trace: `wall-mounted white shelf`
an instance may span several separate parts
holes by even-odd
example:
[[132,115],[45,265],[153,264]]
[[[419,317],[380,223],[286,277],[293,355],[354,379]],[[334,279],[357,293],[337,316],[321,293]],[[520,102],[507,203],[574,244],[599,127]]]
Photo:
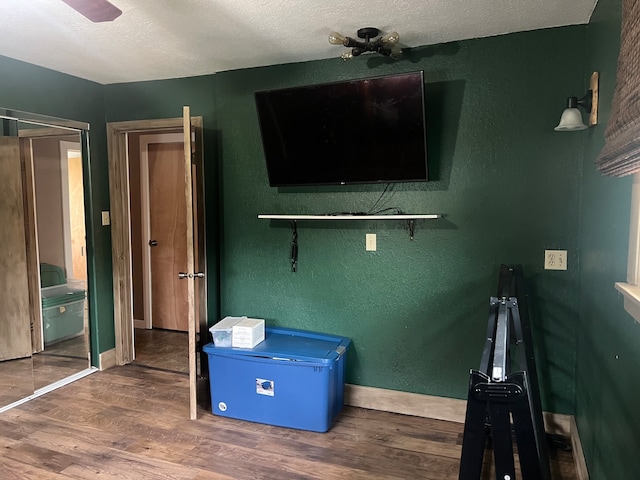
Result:
[[409,214],[379,215],[283,215],[279,214],[275,215],[261,214],[257,216],[260,219],[285,220],[403,220],[426,219],[434,219],[441,218],[441,214],[417,214],[413,215]]
[[281,214],[260,214],[257,219],[281,220],[290,222],[293,236],[291,248],[291,257],[292,271],[296,273],[297,267],[298,254],[297,231],[297,221],[336,220],[406,220],[409,228],[410,239],[413,240],[414,234],[414,220],[423,219],[437,219],[443,216],[440,214],[402,214],[380,215],[353,215],[349,214],[331,215],[303,215]]

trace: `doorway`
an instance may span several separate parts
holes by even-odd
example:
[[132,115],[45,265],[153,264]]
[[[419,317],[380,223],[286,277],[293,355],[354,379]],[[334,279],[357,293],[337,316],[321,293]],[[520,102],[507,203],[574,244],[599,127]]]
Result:
[[131,202],[131,243],[132,259],[135,365],[188,374],[188,360],[187,283],[177,278],[187,261],[185,227],[186,209],[184,187],[184,138],[182,132],[163,132],[145,131],[128,134],[129,175]]
[[86,282],[87,278],[86,236],[85,225],[84,193],[81,145],[78,141],[60,140],[59,144],[60,158],[62,209],[65,267],[69,277]]
[[[190,386],[190,418],[196,417],[196,378],[198,374],[196,363],[196,344],[204,343],[197,337],[197,330],[207,331],[205,254],[204,245],[204,200],[202,138],[202,117],[190,117],[189,108],[185,106],[183,118],[108,123],[107,128],[109,156],[112,244],[114,279],[114,317],[116,338],[115,361],[120,365],[132,362],[136,357],[135,349],[134,308],[134,288],[139,288],[133,277],[133,266],[138,257],[131,248],[134,243],[145,249],[154,249],[148,242],[155,239],[141,237],[132,241],[132,219],[141,197],[132,193],[130,173],[136,171],[130,169],[130,144],[132,137],[180,132],[183,137],[182,143],[184,168],[182,186],[186,215],[185,230],[178,232],[177,237],[185,237],[186,260],[177,275],[170,268],[171,282],[175,288],[166,291],[165,296],[180,297],[178,285],[186,285],[188,329],[189,382]],[[153,304],[153,288],[150,296]]]
[[184,191],[184,149],[182,132],[172,133],[139,132],[128,136],[129,174],[131,198],[131,248],[133,255],[133,304],[135,329],[164,329],[174,331],[187,332],[187,285],[177,277],[186,264],[186,236],[181,233],[186,231],[186,201]]

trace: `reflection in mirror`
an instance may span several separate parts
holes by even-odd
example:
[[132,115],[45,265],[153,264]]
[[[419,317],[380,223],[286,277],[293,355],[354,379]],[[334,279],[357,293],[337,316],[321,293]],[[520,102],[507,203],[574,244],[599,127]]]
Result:
[[33,394],[34,390],[33,370],[32,357],[30,356],[23,358],[0,361],[0,406],[7,405]]
[[2,310],[0,317],[0,411],[23,401],[26,397],[36,396],[94,371],[90,366],[87,265],[83,171],[83,155],[88,155],[86,134],[87,124],[9,110],[0,108],[0,225],[0,303]]
[[32,373],[32,349],[30,328],[28,284],[26,262],[24,226],[25,222],[23,201],[22,178],[17,124],[15,120],[0,118],[0,193],[0,252],[0,303],[2,310],[0,317],[0,406],[12,403],[34,392],[34,385]]
[[52,127],[38,129],[20,121],[19,128],[22,152],[29,152],[23,156],[25,163],[25,171],[30,173],[31,178],[25,182],[28,211],[34,212],[35,237],[30,254],[32,263],[39,274],[39,283],[31,286],[34,292],[40,291],[39,306],[40,320],[33,326],[41,332],[34,336],[34,352],[33,361],[35,390],[42,388],[51,383],[72,375],[89,367],[88,311],[86,298],[87,284],[87,266],[86,257],[84,195],[80,133]]

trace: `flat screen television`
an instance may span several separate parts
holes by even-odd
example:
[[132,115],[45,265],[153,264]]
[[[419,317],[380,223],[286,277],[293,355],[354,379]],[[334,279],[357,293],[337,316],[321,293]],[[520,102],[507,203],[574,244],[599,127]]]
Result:
[[270,185],[274,187],[310,185],[405,182],[428,181],[428,175],[423,71],[410,73],[274,90],[254,92],[268,176]]

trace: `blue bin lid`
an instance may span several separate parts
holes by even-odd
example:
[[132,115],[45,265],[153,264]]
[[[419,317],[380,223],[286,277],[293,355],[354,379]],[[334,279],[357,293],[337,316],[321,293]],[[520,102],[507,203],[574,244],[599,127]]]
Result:
[[75,302],[79,300],[84,300],[85,296],[85,290],[81,289],[75,289],[70,287],[66,284],[58,285],[41,289],[42,305],[43,309],[62,306]]
[[350,338],[299,330],[282,328],[273,328],[267,327],[265,331],[265,340],[252,349],[248,349],[228,347],[216,347],[211,343],[204,345],[203,350],[207,353],[222,355],[264,357],[284,360],[303,361],[327,364],[335,361],[346,352],[350,344]]

